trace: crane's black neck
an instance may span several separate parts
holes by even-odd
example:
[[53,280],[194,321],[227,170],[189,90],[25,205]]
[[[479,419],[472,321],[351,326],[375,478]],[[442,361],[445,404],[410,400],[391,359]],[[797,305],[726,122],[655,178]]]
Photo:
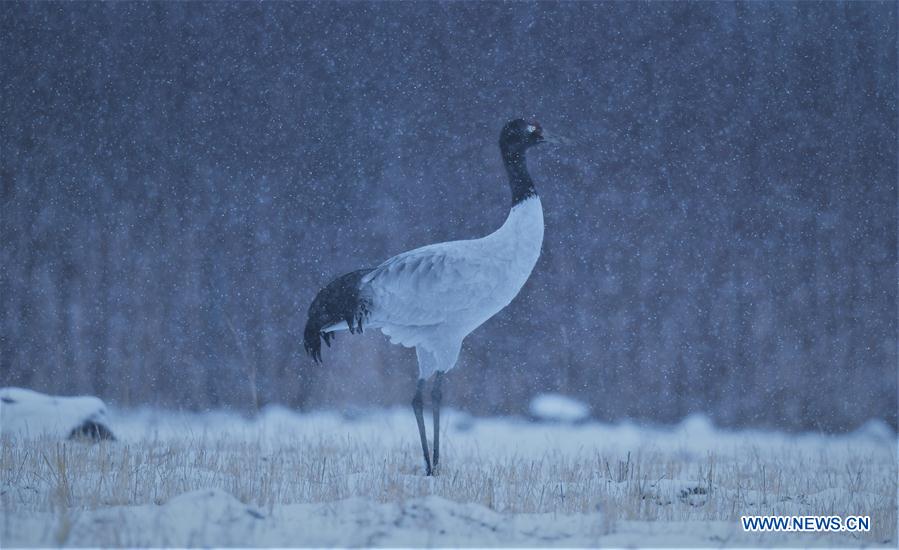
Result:
[[537,192],[526,165],[524,149],[514,149],[507,147],[502,147],[501,150],[505,167],[508,174],[510,187],[512,195],[512,207],[532,197],[537,196]]

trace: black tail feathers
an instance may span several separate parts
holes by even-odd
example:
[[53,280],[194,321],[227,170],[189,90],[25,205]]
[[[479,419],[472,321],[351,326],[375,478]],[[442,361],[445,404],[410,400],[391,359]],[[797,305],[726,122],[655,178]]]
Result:
[[330,343],[334,336],[334,332],[322,332],[323,328],[342,321],[346,322],[351,333],[362,332],[362,322],[369,315],[370,305],[360,293],[360,284],[362,277],[371,271],[371,269],[362,269],[345,274],[333,280],[318,293],[309,308],[307,322],[304,332],[304,348],[315,362],[321,362],[321,340],[330,347]]

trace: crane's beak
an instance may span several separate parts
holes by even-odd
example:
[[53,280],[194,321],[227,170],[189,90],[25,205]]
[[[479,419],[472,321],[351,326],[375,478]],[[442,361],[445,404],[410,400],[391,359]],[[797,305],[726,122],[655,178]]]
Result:
[[542,130],[540,137],[540,142],[548,143],[554,145],[558,145],[565,146],[574,145],[578,142],[572,139],[543,131]]

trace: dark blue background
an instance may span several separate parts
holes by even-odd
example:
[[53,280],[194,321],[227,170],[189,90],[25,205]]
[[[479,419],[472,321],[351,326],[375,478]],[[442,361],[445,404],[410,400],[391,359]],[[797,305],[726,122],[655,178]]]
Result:
[[469,338],[448,387],[448,403],[479,413],[521,412],[534,392],[557,390],[588,400],[598,418],[676,421],[691,412],[706,412],[721,424],[843,431],[875,416],[896,425],[896,349],[897,9],[895,3],[521,3],[76,4],[2,3],[2,157],[0,161],[0,376],[3,382],[56,393],[92,392],[119,404],[256,407],[271,401],[297,406],[407,403],[415,379],[414,353],[387,345],[381,337],[341,338],[320,369],[301,355],[300,335],[307,307],[318,288],[335,275],[433,241],[481,236],[501,224],[510,201],[495,142],[502,124],[511,117],[534,116],[548,129],[578,139],[576,146],[536,151],[529,160],[546,208],[546,242],[533,277],[513,304]]

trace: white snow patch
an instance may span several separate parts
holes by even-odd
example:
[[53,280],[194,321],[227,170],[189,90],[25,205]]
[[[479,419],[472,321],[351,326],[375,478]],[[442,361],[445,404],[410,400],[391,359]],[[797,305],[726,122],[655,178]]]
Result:
[[861,437],[884,442],[888,442],[895,441],[897,435],[889,425],[883,419],[870,419],[860,426],[855,433]]
[[538,419],[546,421],[565,422],[572,423],[586,420],[590,414],[590,408],[587,404],[575,399],[561,394],[553,393],[545,393],[538,395],[532,399],[529,409],[532,416]]

